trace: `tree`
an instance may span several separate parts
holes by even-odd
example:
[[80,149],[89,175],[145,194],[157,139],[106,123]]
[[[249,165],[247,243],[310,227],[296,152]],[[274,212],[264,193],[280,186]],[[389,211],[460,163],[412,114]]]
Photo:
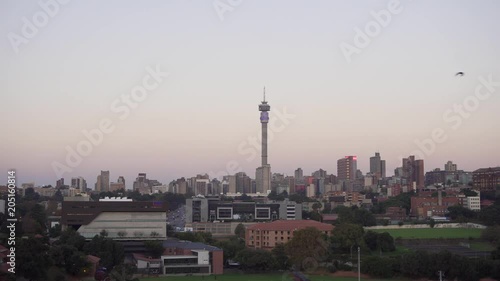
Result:
[[375,251],[376,250],[378,246],[377,242],[378,238],[378,234],[376,232],[372,231],[367,231],[364,235],[364,239],[365,243],[367,246],[371,251]]
[[379,249],[383,252],[390,252],[395,251],[396,247],[395,246],[393,237],[388,233],[386,232],[382,233],[379,233],[377,236],[377,245]]
[[469,209],[462,206],[456,205],[448,207],[448,212],[447,216],[448,216],[453,220],[468,221],[477,217],[477,213]]
[[153,258],[158,258],[163,254],[164,250],[163,243],[160,241],[145,241],[144,244],[146,248],[146,250],[150,253]]
[[312,265],[307,262],[319,263],[325,259],[328,251],[329,246],[325,236],[322,232],[313,227],[309,227],[304,229],[298,230],[293,233],[293,237],[285,246],[285,250],[291,261],[298,268],[307,270]]
[[479,214],[479,218],[483,224],[488,225],[493,225],[497,224],[500,225],[500,206],[497,202],[495,204],[482,209],[481,210]]
[[253,250],[255,249],[244,249],[238,253],[235,259],[239,262],[243,268],[248,269],[259,271],[267,271],[271,269],[274,265],[274,261],[271,253],[265,250],[259,249]]
[[500,226],[488,226],[488,227],[483,230],[482,229],[481,238],[490,242],[491,243],[499,243],[500,241]]
[[124,257],[124,250],[122,244],[114,241],[104,236],[100,236],[96,235],[93,239],[84,246],[84,250],[86,254],[97,256],[101,258],[100,263],[103,266],[109,269],[111,269],[122,262]]
[[224,262],[227,262],[227,260],[233,260],[241,250],[245,249],[245,242],[240,238],[236,236],[232,236],[229,240],[225,240],[217,242],[216,246],[223,249],[224,255]]
[[33,188],[30,187],[25,190],[25,194],[23,199],[27,201],[32,201],[30,200],[37,201],[40,199],[40,195],[39,194],[35,192]]
[[365,209],[361,209],[356,206],[351,207],[351,208],[343,206],[339,206],[334,209],[334,212],[338,214],[338,220],[337,220],[339,224],[347,223],[354,224],[359,224],[363,226],[372,226],[376,225],[376,219],[373,214],[369,211]]
[[50,228],[49,231],[49,237],[54,238],[60,236],[62,232],[61,230],[61,226],[60,224],[56,224],[55,226]]
[[368,274],[373,277],[386,278],[391,278],[394,274],[392,269],[393,261],[391,258],[386,258],[373,256],[369,256],[371,257],[364,258],[361,263],[362,264],[361,269],[362,273]]
[[285,247],[283,243],[278,243],[271,251],[273,257],[275,262],[275,268],[278,270],[285,270],[289,268],[289,259],[287,255],[286,256],[286,251]]
[[463,189],[462,191],[466,197],[473,197],[478,195],[477,192],[476,192],[469,188],[465,188],[467,189]]
[[61,245],[65,244],[74,246],[78,251],[82,251],[85,243],[85,238],[82,236],[72,228],[67,228],[66,230],[61,233],[59,240],[54,243],[57,245]]
[[353,246],[364,246],[364,230],[362,226],[355,224],[341,224],[336,226],[334,230],[330,239],[333,247],[337,250],[346,253],[350,252]]
[[322,208],[322,204],[320,202],[316,202],[314,203],[313,203],[312,207],[315,212],[319,211],[318,210]]
[[41,232],[39,231],[38,233],[42,233],[46,230],[46,226],[47,216],[45,210],[43,206],[39,204],[35,204],[31,210],[30,213],[30,217],[34,219],[37,224],[41,227]]
[[16,239],[16,273],[18,276],[22,276],[30,280],[46,280],[47,276],[47,270],[52,264],[49,254],[48,255],[49,246],[43,243],[41,239],[37,238],[30,238],[26,239]]
[[395,246],[393,237],[388,233],[386,232],[382,233],[378,233],[371,231],[367,231],[364,236],[364,241],[369,249],[372,251],[379,250],[382,252],[388,252],[395,251]]
[[241,223],[240,223],[236,226],[235,231],[235,235],[243,239],[245,238],[245,226]]
[[122,281],[139,281],[139,279],[133,277],[134,273],[138,270],[137,269],[135,265],[127,264],[120,264],[115,267],[110,273],[111,280]]
[[268,199],[276,201],[283,201],[288,195],[286,191],[281,192],[283,193],[277,194],[276,191],[271,191],[269,195],[268,194]]
[[434,228],[435,224],[435,220],[431,218],[429,222],[430,227],[433,228]]

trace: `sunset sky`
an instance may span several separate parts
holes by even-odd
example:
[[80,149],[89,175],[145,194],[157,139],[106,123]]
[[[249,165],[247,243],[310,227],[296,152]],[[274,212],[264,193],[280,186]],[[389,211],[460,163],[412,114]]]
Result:
[[[277,131],[269,145],[269,159],[272,171],[291,175],[298,166],[308,175],[320,168],[336,175],[338,159],[348,155],[358,155],[358,168],[365,173],[369,171],[369,157],[378,151],[386,161],[388,176],[401,164],[401,158],[422,150],[416,143],[438,134],[441,141],[428,153],[424,153],[425,171],[442,167],[450,159],[467,172],[481,167],[500,166],[500,1],[400,1],[398,9],[377,33],[348,60],[341,49],[342,44],[355,46],[356,28],[362,30],[376,22],[374,15],[388,9],[389,1],[235,1],[228,1],[237,4],[224,12],[216,11],[229,0],[203,1],[182,0],[176,1],[70,1],[59,6],[47,23],[27,38],[23,33],[24,25],[45,12],[38,1],[0,1],[0,59],[1,127],[0,168],[6,174],[8,169],[16,168],[19,182],[54,185],[57,178],[53,163],[66,165],[67,147],[75,149],[79,142],[87,140],[82,131],[96,130],[102,120],[110,120],[112,128],[81,162],[63,175],[68,185],[72,177],[84,176],[89,187],[93,187],[100,170],[110,170],[111,182],[124,175],[129,189],[138,172],[146,172],[149,178],[165,183],[178,178],[207,173],[221,175],[234,172],[226,166],[236,166],[253,178],[261,157],[253,157],[249,139],[260,137],[259,107],[264,85]],[[156,68],[168,74],[127,116],[112,109],[113,104],[122,104],[122,96],[128,96]],[[455,105],[467,103],[462,116],[455,112]],[[284,123],[276,113],[293,115]],[[23,38],[23,43],[12,43],[13,38]],[[462,77],[454,75],[460,70],[466,74]],[[478,87],[481,99],[474,96]]]

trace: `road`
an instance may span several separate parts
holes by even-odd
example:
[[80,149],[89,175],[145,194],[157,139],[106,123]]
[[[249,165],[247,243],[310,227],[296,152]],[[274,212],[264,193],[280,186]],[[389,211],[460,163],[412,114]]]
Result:
[[171,212],[167,215],[167,222],[177,231],[184,228],[185,224],[185,205],[181,205],[179,208]]

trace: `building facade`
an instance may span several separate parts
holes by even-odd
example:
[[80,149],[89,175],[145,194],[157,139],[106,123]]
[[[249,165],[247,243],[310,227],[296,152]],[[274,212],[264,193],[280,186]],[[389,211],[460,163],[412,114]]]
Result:
[[247,247],[251,248],[272,250],[277,244],[284,244],[291,240],[295,231],[311,227],[315,228],[327,235],[330,235],[335,226],[311,220],[297,220],[295,221],[279,220],[274,222],[264,223],[260,223],[247,227],[245,234],[245,242]]
[[61,223],[63,230],[69,227],[73,228],[84,237],[87,239],[91,239],[103,230],[107,231],[109,237],[115,239],[124,239],[128,240],[141,239],[166,239],[167,205],[163,202],[136,202],[113,200],[108,201],[91,202],[69,201],[62,202],[62,214]]
[[356,179],[357,165],[357,157],[355,156],[346,156],[343,158],[338,160],[337,163],[337,177],[339,181],[353,181]]
[[494,191],[498,188],[500,188],[500,167],[496,167],[492,168],[483,168],[475,170],[472,175],[473,179],[473,184],[474,188],[480,191]]

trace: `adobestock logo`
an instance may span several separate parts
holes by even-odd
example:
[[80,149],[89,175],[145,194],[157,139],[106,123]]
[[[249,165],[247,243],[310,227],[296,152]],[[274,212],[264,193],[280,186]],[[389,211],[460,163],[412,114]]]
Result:
[[71,1],[67,0],[42,0],[38,2],[38,4],[41,10],[37,11],[32,15],[31,19],[24,17],[21,19],[23,23],[19,34],[13,32],[9,32],[7,36],[12,47],[15,53],[17,54],[19,53],[19,49],[22,44],[28,44],[39,32],[43,28],[49,24],[50,19],[55,17],[60,11],[61,5],[65,5]]
[[401,13],[403,9],[399,0],[392,0],[387,4],[387,8],[377,12],[373,11],[369,12],[374,19],[366,23],[363,29],[356,27],[354,29],[355,34],[353,40],[353,44],[342,42],[339,46],[347,62],[351,63],[353,54],[359,54],[367,47],[371,44],[373,38],[377,37],[382,32],[383,28],[385,28],[392,22],[393,16]]
[[[57,178],[61,178],[66,173],[70,172],[82,163],[83,159],[91,154],[94,148],[100,145],[105,140],[105,135],[110,134],[115,130],[115,122],[110,118],[102,118],[99,122],[98,127],[90,130],[81,130],[84,138],[77,143],[74,147],[68,145],[65,147],[66,151],[65,164],[55,161],[51,164]],[[132,110],[138,107],[139,103],[143,102],[148,97],[149,93],[156,89],[160,86],[164,79],[168,77],[169,73],[160,71],[160,65],[156,65],[154,69],[148,66],[146,69],[147,74],[142,78],[142,84],[132,88],[129,94],[123,94],[111,103],[110,110],[115,114],[119,120],[125,120],[130,114]]]
[[228,12],[233,12],[235,8],[239,6],[244,1],[242,0],[216,0],[213,2],[213,6],[217,14],[220,21],[224,21],[224,14]]
[[[475,88],[474,93],[467,96],[459,103],[455,103],[442,114],[443,121],[455,131],[461,127],[465,119],[469,119],[475,111],[479,108],[481,103],[492,97],[492,94],[497,92],[500,87],[500,81],[494,81],[491,73],[487,78],[481,77],[483,76],[478,77],[478,83]],[[408,155],[414,155],[422,159],[435,153],[437,146],[447,141],[449,137],[444,128],[440,127],[436,127],[431,131],[430,136],[421,140],[416,138],[414,142],[418,149],[413,151]]]

